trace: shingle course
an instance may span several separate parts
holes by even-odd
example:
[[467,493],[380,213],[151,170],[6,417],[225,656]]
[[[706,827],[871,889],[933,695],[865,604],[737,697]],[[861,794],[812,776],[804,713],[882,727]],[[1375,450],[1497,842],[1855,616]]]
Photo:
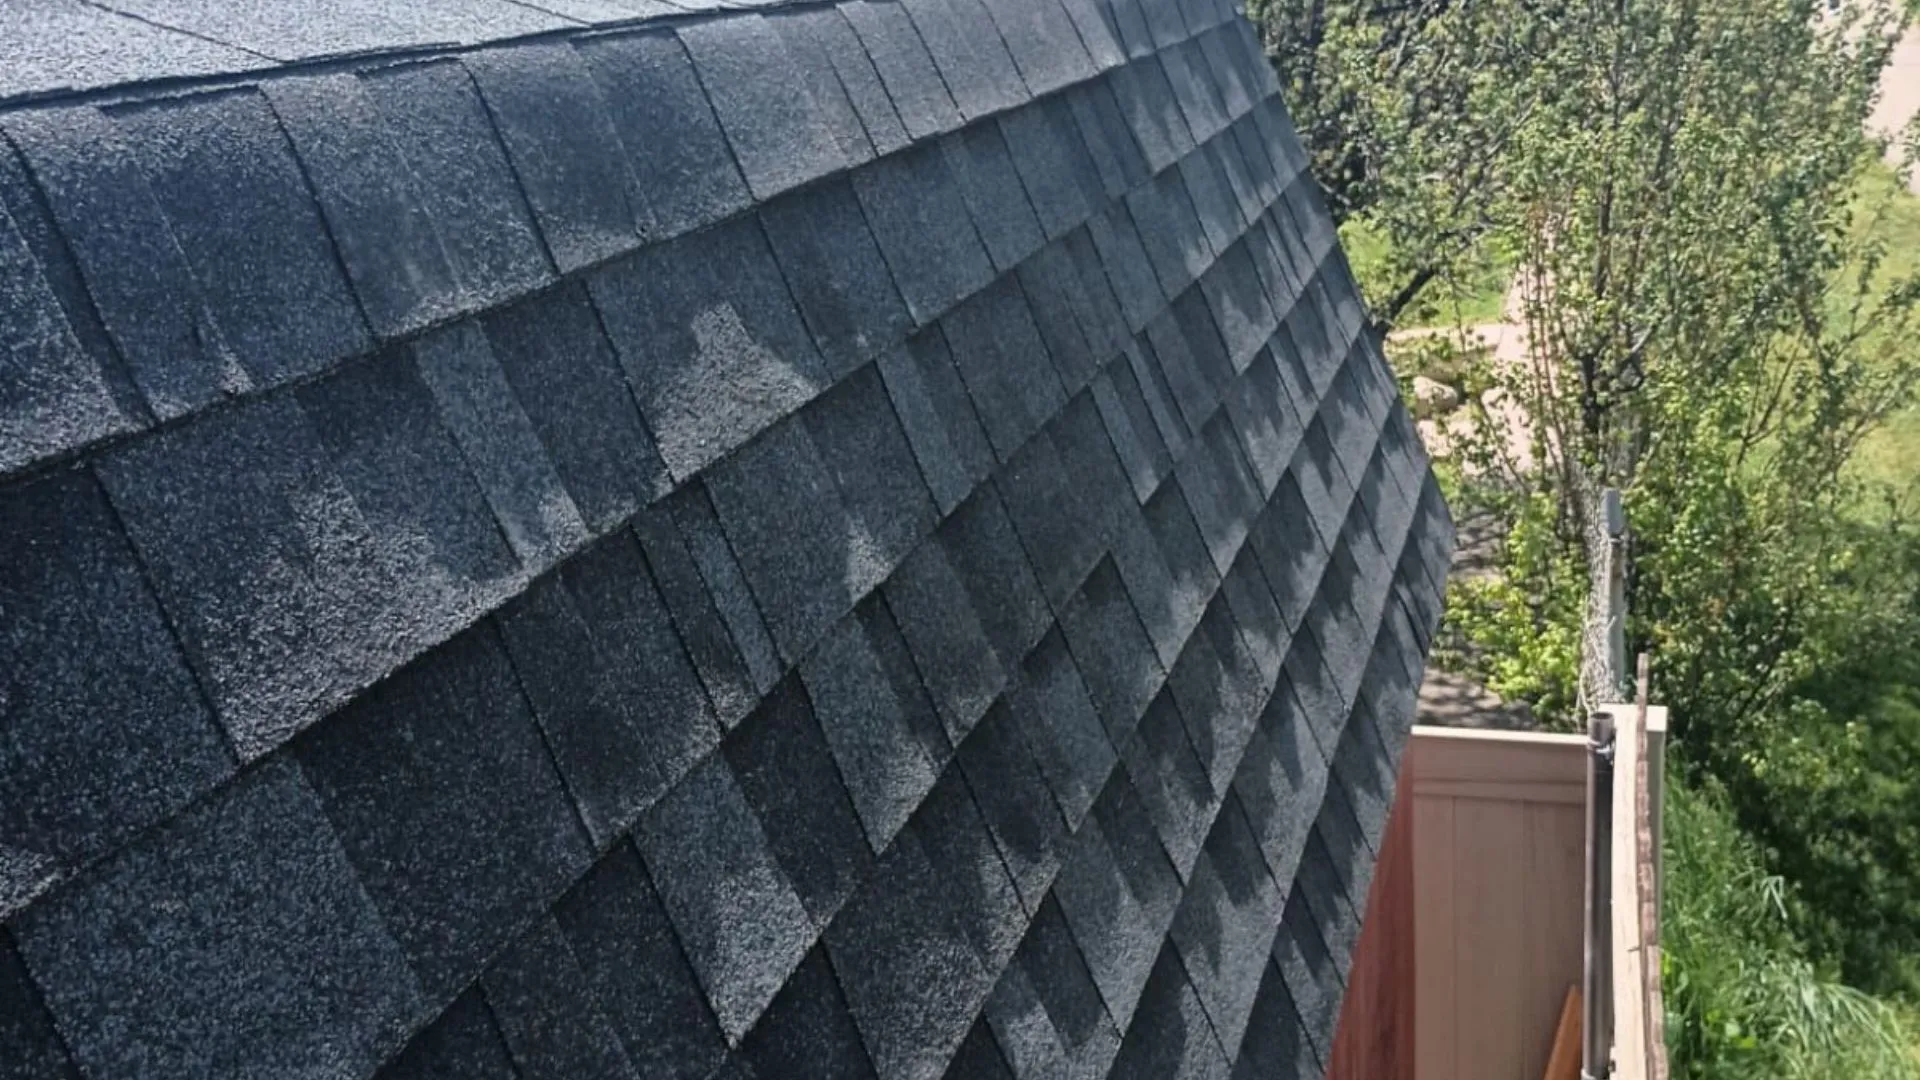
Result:
[[31,682],[11,690],[0,735],[0,755],[11,764],[0,776],[0,829],[8,838],[0,850],[0,913],[22,907],[56,879],[117,848],[140,829],[164,819],[225,778],[234,768],[230,752],[149,591],[138,563],[97,483],[86,472],[69,472],[0,495],[0,582],[0,669],[14,673],[9,683]]
[[849,160],[834,135],[825,112],[797,72],[795,58],[773,26],[761,16],[749,13],[730,18],[708,20],[681,27],[676,33],[689,52],[755,200],[764,201],[798,184],[847,167]]
[[370,347],[369,331],[299,161],[263,95],[254,89],[175,99],[111,111],[140,164],[227,341],[252,375],[268,385],[311,373]]
[[624,842],[602,857],[556,905],[553,913],[578,962],[585,989],[602,1007],[636,1072],[642,1075],[708,1075],[725,1056],[724,1040],[658,895],[634,846]]
[[[301,1071],[327,1077],[363,1076],[405,1041],[424,1004],[407,960],[381,920],[299,766],[281,757],[122,852],[77,886],[26,912],[12,926],[24,959],[78,1064],[89,1074],[188,1078],[216,1073],[265,1078]],[[232,992],[243,981],[249,993]]]
[[[666,239],[711,224],[745,208],[752,200],[741,160],[731,149],[714,109],[735,99],[710,99],[681,39],[662,33],[646,32],[589,40],[580,47],[606,100],[637,185],[637,208],[652,240]],[[811,130],[810,154],[825,156],[832,147],[819,130]],[[745,36],[771,50],[778,44],[765,29]],[[761,184],[780,184],[776,176],[762,176]],[[758,130],[741,134],[759,138]]]
[[548,249],[561,272],[569,273],[634,248],[648,213],[614,122],[615,112],[594,79],[587,61],[592,57],[560,42],[480,51],[463,56],[462,63],[476,82]]
[[586,868],[587,842],[492,628],[484,624],[398,674],[303,741],[294,751],[301,770],[313,786],[364,886],[431,998],[440,999],[471,979],[520,926]]
[[[163,420],[184,415],[224,397],[254,389],[253,379],[230,349],[134,155],[112,122],[94,108],[84,106],[8,116],[3,128],[25,158],[53,216],[86,277],[86,290],[153,414]],[[38,315],[18,309],[9,312],[8,322],[28,334],[38,322],[45,363],[60,363],[58,348],[78,345],[50,310]],[[40,291],[39,273],[17,265],[9,291],[24,299]],[[85,361],[77,355],[64,360],[83,374]],[[15,238],[10,261],[22,260]]]
[[[42,1061],[53,1029],[89,1075],[277,1074],[296,1055],[318,1075],[629,1076],[1228,1076],[1229,1066],[1320,1070],[1441,596],[1452,530],[1250,26],[1216,0],[856,0],[831,6],[640,0],[483,0],[347,25],[352,0],[300,25],[253,12],[217,33],[292,54],[377,39],[432,55],[350,56],[198,86],[45,104],[0,94],[0,316],[16,360],[0,363],[0,517],[14,522],[0,605],[17,616],[0,751],[37,763],[0,781],[0,817],[28,842],[0,850],[0,1058]],[[161,1020],[243,1007],[219,995],[236,969],[274,973],[264,1006],[202,1029]],[[42,15],[110,42],[121,15]],[[196,0],[175,14],[203,27],[217,4]],[[118,76],[110,54],[74,80]],[[180,50],[182,75],[215,52]]]
[[557,1080],[588,1075],[616,1080],[633,1080],[636,1074],[608,1016],[589,987],[572,947],[551,915],[543,915],[489,967],[480,984],[488,1008],[505,1041],[519,1075],[529,1080]]

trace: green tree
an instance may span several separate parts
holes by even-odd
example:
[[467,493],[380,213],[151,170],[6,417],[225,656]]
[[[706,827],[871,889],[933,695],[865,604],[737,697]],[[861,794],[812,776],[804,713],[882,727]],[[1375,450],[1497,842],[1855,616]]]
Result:
[[[1656,697],[1672,708],[1679,751],[1692,776],[1717,778],[1744,824],[1800,887],[1802,927],[1851,980],[1920,992],[1900,964],[1872,957],[1920,945],[1920,865],[1883,838],[1920,836],[1920,810],[1889,770],[1920,761],[1920,718],[1902,680],[1920,679],[1920,581],[1901,507],[1863,513],[1874,497],[1849,466],[1866,436],[1913,399],[1920,366],[1913,319],[1920,283],[1889,272],[1884,244],[1860,224],[1859,180],[1887,149],[1863,128],[1906,10],[1886,0],[1377,0],[1270,0],[1259,12],[1299,128],[1338,213],[1386,238],[1387,254],[1366,284],[1378,327],[1390,329],[1496,249],[1512,260],[1527,359],[1478,372],[1531,434],[1518,458],[1491,415],[1457,455],[1456,513],[1490,512],[1508,527],[1497,573],[1458,585],[1450,598],[1451,659],[1555,721],[1571,724],[1597,691],[1580,680],[1587,598],[1602,550],[1594,506],[1602,487],[1622,489],[1631,521],[1629,650],[1653,653]],[[1832,824],[1882,835],[1822,838]],[[1855,694],[1846,679],[1874,680]]]
[[1527,0],[1254,0],[1249,5],[1286,87],[1286,99],[1336,221],[1360,223],[1383,240],[1382,265],[1363,283],[1376,326],[1384,331],[1410,316],[1430,316],[1446,286],[1470,279],[1498,228],[1496,205],[1508,183],[1518,135],[1537,111],[1542,84],[1530,74],[1550,26]]

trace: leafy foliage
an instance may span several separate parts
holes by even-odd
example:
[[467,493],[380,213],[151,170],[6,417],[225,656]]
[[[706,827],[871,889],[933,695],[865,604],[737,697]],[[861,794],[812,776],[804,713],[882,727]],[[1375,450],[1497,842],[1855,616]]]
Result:
[[[1629,651],[1654,654],[1655,696],[1671,707],[1685,781],[1711,789],[1752,839],[1711,871],[1775,903],[1711,896],[1721,921],[1766,929],[1744,945],[1787,963],[1749,973],[1775,1004],[1744,1000],[1682,1012],[1700,1060],[1733,1061],[1751,1039],[1752,1075],[1880,1075],[1823,1071],[1818,1027],[1866,1031],[1878,1006],[1823,979],[1920,998],[1920,802],[1909,784],[1920,761],[1920,552],[1907,519],[1914,458],[1885,463],[1888,421],[1912,425],[1920,376],[1920,213],[1902,209],[1908,166],[1889,171],[1864,123],[1907,9],[1887,0],[1628,0],[1269,0],[1255,5],[1302,134],[1346,236],[1366,240],[1358,267],[1379,329],[1447,320],[1466,284],[1510,267],[1526,358],[1473,374],[1522,417],[1529,438],[1514,441],[1471,396],[1479,420],[1453,450],[1455,514],[1492,513],[1506,531],[1491,573],[1455,583],[1440,658],[1567,726],[1610,681],[1592,670],[1587,600],[1605,551],[1595,517],[1601,489],[1622,489],[1629,516]],[[1681,998],[1732,985],[1701,947],[1685,967]],[[1793,885],[1768,895],[1763,865]]]
[[1689,1080],[1742,1080],[1758,1076],[1813,1080],[1908,1080],[1920,1076],[1911,1030],[1895,1007],[1821,977],[1788,928],[1789,889],[1783,879],[1766,871],[1759,849],[1740,831],[1719,794],[1668,785],[1662,963],[1667,1012],[1666,1025],[1672,1075]]
[[1553,531],[1554,506],[1549,498],[1532,493],[1517,495],[1501,518],[1507,523],[1503,572],[1457,581],[1450,592],[1447,625],[1436,661],[1443,666],[1474,671],[1485,685],[1506,700],[1527,700],[1538,713],[1555,718],[1572,714],[1577,693],[1581,624],[1587,586],[1584,571],[1559,542]]

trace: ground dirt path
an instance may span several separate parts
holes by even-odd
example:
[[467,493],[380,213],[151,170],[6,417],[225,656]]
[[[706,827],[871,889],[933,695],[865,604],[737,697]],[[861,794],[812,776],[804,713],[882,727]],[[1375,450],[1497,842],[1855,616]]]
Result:
[[[1920,26],[1908,32],[1896,47],[1892,62],[1881,83],[1882,95],[1869,122],[1870,129],[1878,133],[1892,136],[1920,110]],[[1920,170],[1908,180],[1916,194],[1920,194]]]

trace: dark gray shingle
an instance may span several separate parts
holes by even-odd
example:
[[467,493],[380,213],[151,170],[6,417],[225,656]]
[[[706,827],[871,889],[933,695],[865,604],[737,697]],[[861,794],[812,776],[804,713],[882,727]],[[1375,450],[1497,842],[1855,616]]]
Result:
[[587,290],[575,281],[492,312],[481,320],[488,341],[515,395],[536,429],[556,470],[591,532],[603,534],[668,489],[667,468],[637,407]]
[[836,9],[823,7],[780,12],[769,16],[794,50],[803,56],[803,65],[811,67],[824,60],[838,82],[869,143],[869,155],[888,155],[908,145],[909,137],[870,56],[844,15]]
[[204,416],[98,462],[99,475],[143,559],[161,601],[235,746],[245,759],[259,756],[407,659],[442,627],[446,613],[402,609],[401,552],[382,547],[339,476],[332,471],[319,437],[295,402],[283,396]]
[[106,501],[90,474],[70,471],[9,492],[0,501],[0,606],[8,616],[0,630],[0,670],[11,672],[0,754],[10,765],[0,776],[0,829],[9,837],[0,853],[0,912],[21,908],[55,879],[116,848],[142,828],[164,819],[229,775],[234,762]]
[[[1175,97],[1196,141],[1203,144],[1224,128],[1230,117],[1210,76],[1208,59],[1196,41],[1189,40],[1162,50],[1158,55],[1171,81]],[[1156,4],[1160,8],[1175,9],[1175,5],[1162,0]]]
[[1132,213],[1125,205],[1116,202],[1106,212],[1090,219],[1088,229],[1096,253],[1125,319],[1127,329],[1135,333],[1144,329],[1164,305],[1167,297],[1139,235]]
[[1105,1006],[1058,901],[1050,896],[1037,913],[1016,957],[1059,1034],[1067,1052],[1075,1061],[1077,1075],[1101,1075],[1117,1050],[1118,1036],[1106,1013]]
[[1039,221],[1024,189],[999,123],[975,123],[941,139],[942,150],[968,210],[996,268],[1004,274],[1046,243]]
[[1094,380],[1092,392],[1114,447],[1125,469],[1136,501],[1147,499],[1171,469],[1171,457],[1161,436],[1155,414],[1127,357],[1114,359]]
[[379,1080],[433,1080],[450,1075],[481,1080],[517,1080],[517,1071],[486,1002],[476,989],[461,995],[448,1009],[419,1032],[397,1057],[379,1071]]
[[589,287],[671,476],[683,483],[807,401],[829,382],[826,369],[791,299],[758,220],[743,217],[715,230],[654,246],[602,269],[589,279]]
[[1112,7],[1103,0],[1062,0],[1062,4],[1078,33],[1096,68],[1103,71],[1124,64],[1127,58],[1120,37],[1120,32]]
[[21,960],[10,935],[0,931],[0,1059],[8,1062],[9,1075],[24,1080],[78,1080],[75,1068],[44,1004]]
[[750,193],[686,51],[678,38],[659,31],[597,38],[582,43],[580,50],[606,100],[637,185],[640,210],[650,240],[667,239],[712,223],[747,207]]
[[704,483],[685,486],[661,503],[678,526],[718,612],[740,651],[755,689],[764,695],[780,677],[781,665],[774,643],[722,527]]
[[[1082,136],[1099,172],[1108,198],[1118,198],[1149,176],[1146,160],[1122,113],[1110,80],[1095,78],[1068,90],[1066,97]],[[1101,0],[1067,0],[1073,6],[1098,6]]]
[[741,1047],[756,1076],[769,1077],[813,1075],[838,1077],[847,1080],[872,1080],[876,1075],[823,945],[816,945],[806,956]]
[[1154,270],[1167,296],[1177,297],[1211,264],[1214,255],[1180,171],[1176,169],[1160,172],[1153,180],[1130,193],[1126,200]]
[[946,886],[957,920],[974,947],[984,970],[991,972],[1005,968],[1018,945],[1027,921],[1020,897],[970,787],[960,768],[947,768],[915,813],[910,830]]
[[761,208],[760,215],[785,279],[834,378],[845,377],[871,357],[904,341],[913,325],[848,180],[835,179],[783,197]]
[[709,1075],[725,1056],[725,1043],[666,912],[634,847],[624,841],[603,857],[555,906],[554,916],[578,961],[585,988],[600,1004],[638,1075]]
[[943,331],[936,326],[911,337],[904,348],[889,350],[876,362],[886,389],[940,512],[948,513],[993,469],[993,454],[972,403],[953,363]]
[[1121,748],[1127,776],[1182,882],[1188,879],[1219,803],[1205,765],[1195,753],[1173,695],[1165,690],[1154,697],[1132,737]]
[[686,541],[665,505],[657,504],[634,519],[633,527],[657,586],[721,724],[729,729],[737,725],[757,703],[758,693],[746,661]]
[[1021,965],[1015,964],[1003,971],[982,1013],[1013,1076],[1023,1079],[1066,1075],[1068,1070],[1067,1052],[1056,1029]]
[[849,1008],[882,1080],[931,1080],[941,1074],[959,1046],[991,985],[991,975],[980,968],[974,950],[952,916],[935,871],[917,842],[908,836],[894,843],[866,886],[827,930],[827,949],[847,997]]
[[1102,357],[1096,353],[1083,328],[1083,322],[1097,317],[1067,245],[1062,239],[1043,248],[1019,268],[1018,276],[1031,307],[1047,353],[1068,395],[1077,394],[1091,379]]
[[730,1044],[738,1042],[787,980],[814,938],[807,914],[769,850],[762,830],[723,757],[711,754],[645,815],[634,834],[651,878],[679,934],[680,941]]
[[1160,953],[1142,995],[1133,1026],[1128,1031],[1111,1075],[1118,1080],[1226,1080],[1231,1066],[1220,1047],[1200,1001],[1186,975],[1171,942]]
[[426,208],[418,179],[404,166],[359,78],[343,73],[274,80],[262,84],[264,92],[291,141],[322,208],[333,240],[358,298],[377,336],[397,337],[445,319],[472,305],[460,286],[437,229]]
[[906,704],[896,691],[862,620],[850,613],[828,634],[800,671],[813,709],[846,782],[870,844],[876,852],[882,852],[935,782],[937,771],[919,733],[909,723]]
[[879,567],[874,550],[861,545],[835,486],[833,472],[807,427],[797,416],[780,423],[718,466],[707,479],[715,507],[781,656],[789,665],[799,660],[813,644],[873,584]]
[[1019,106],[1028,99],[1026,88],[1000,35],[981,0],[902,0],[901,5],[908,13],[963,118],[970,123],[992,114]]
[[1028,88],[1036,96],[1045,95],[1095,75],[1095,65],[1059,0],[983,0],[1013,56],[1013,60]]
[[346,280],[328,230],[280,124],[259,91],[243,90],[181,98],[112,112],[145,173],[229,346],[255,377],[268,384],[311,373],[370,347],[369,331]]
[[1066,399],[1057,373],[1047,358],[1046,349],[1018,280],[1001,279],[974,294],[945,317],[942,326],[953,349],[954,362],[975,404],[996,456],[1004,463],[1038,430]]
[[990,642],[968,596],[967,586],[939,545],[927,544],[916,549],[882,588],[884,597],[895,615],[937,709],[950,741],[957,746],[987,709],[1006,681],[1008,670]]
[[1061,611],[1060,622],[1075,661],[1083,673],[1090,693],[1098,707],[1113,746],[1123,746],[1166,676],[1113,563],[1104,558]]
[[846,0],[837,6],[858,35],[911,141],[917,142],[935,134],[962,126],[962,119],[921,36],[904,7],[884,0]]
[[[253,380],[230,350],[134,156],[111,121],[89,106],[17,113],[5,121],[6,134],[19,146],[76,261],[84,269],[89,296],[148,406],[159,419],[171,419],[253,387]],[[85,382],[60,388],[59,368],[69,365],[84,378],[85,362],[79,355],[59,355],[77,344],[50,311],[35,318],[31,311],[13,310],[8,319],[16,334],[39,336],[40,363],[53,369],[51,381],[75,407],[86,408]],[[27,298],[44,288],[35,269],[22,264],[10,275],[17,283],[8,291]],[[33,383],[15,376],[25,390]],[[25,255],[16,247],[10,261]]]
[[1070,833],[1062,812],[1021,730],[1022,722],[1003,702],[994,704],[958,749],[958,761],[1001,853],[1026,910],[1036,911],[1059,869]]
[[587,842],[492,628],[481,626],[418,661],[319,727],[295,752],[368,893],[417,973],[426,994],[439,1000],[468,982],[534,912],[540,910],[588,865]]
[[84,883],[29,911],[12,925],[21,951],[79,1065],[90,1074],[184,1079],[215,1074],[266,1079],[294,1072],[341,1078],[363,1076],[404,1042],[424,1004],[401,949],[389,935],[298,766],[280,757],[107,863]]
[[900,154],[878,160],[853,173],[853,184],[887,262],[916,322],[927,325],[961,301],[987,287],[995,275],[988,254],[970,220],[961,190],[938,143],[925,143]]
[[400,576],[394,602],[411,606],[427,632],[455,630],[515,587],[520,567],[453,438],[440,423],[434,402],[417,369],[396,352],[379,355],[372,362],[350,364],[324,379],[300,387],[294,396],[309,421],[329,464],[364,519],[377,548]]
[[846,167],[851,163],[834,135],[826,113],[797,71],[796,59],[772,24],[754,13],[684,25],[676,33],[689,52],[755,200],[764,201],[792,187]]
[[758,709],[731,734],[722,748],[746,799],[759,818],[771,850],[817,926],[825,926],[873,867],[874,857],[840,773],[798,677],[790,676],[771,691]]
[[1023,663],[1019,677],[1009,692],[1009,705],[1066,819],[1069,831],[1077,830],[1118,759],[1063,636],[1057,630],[1045,637]]
[[539,573],[585,542],[589,532],[579,510],[563,484],[529,416],[516,397],[478,322],[464,321],[415,341],[411,352],[420,377],[433,396],[438,417],[458,446],[514,553],[529,572]]
[[544,250],[527,201],[507,159],[500,138],[469,74],[457,63],[438,62],[381,70],[362,77],[365,91],[377,110],[397,152],[417,181],[413,189],[434,224],[462,291],[477,304],[499,303],[551,281],[554,267]]
[[519,1075],[527,1080],[560,1080],[587,1075],[611,1080],[634,1080],[636,1075],[610,1021],[591,991],[569,943],[551,916],[543,915],[490,966],[480,982],[485,1001],[507,1045]]
[[998,484],[981,489],[942,522],[936,541],[964,585],[972,607],[991,646],[1009,671],[1040,639],[1052,622],[1050,609],[1009,514],[1003,491]]
[[568,44],[550,43],[480,51],[466,55],[462,61],[477,83],[550,252],[560,271],[566,274],[636,247],[648,210],[639,193],[607,101],[595,85],[581,56]]
[[1051,96],[1030,107],[1006,114],[999,121],[1024,184],[1049,238],[1058,238],[1084,221],[1104,203],[1105,191],[1098,166],[1080,136],[1079,127],[1064,96]]
[[1174,96],[1174,90],[1157,56],[1149,56],[1108,73],[1105,78],[1113,90],[1121,113],[1134,135],[1151,172],[1159,173],[1178,161],[1194,147],[1196,141]]

